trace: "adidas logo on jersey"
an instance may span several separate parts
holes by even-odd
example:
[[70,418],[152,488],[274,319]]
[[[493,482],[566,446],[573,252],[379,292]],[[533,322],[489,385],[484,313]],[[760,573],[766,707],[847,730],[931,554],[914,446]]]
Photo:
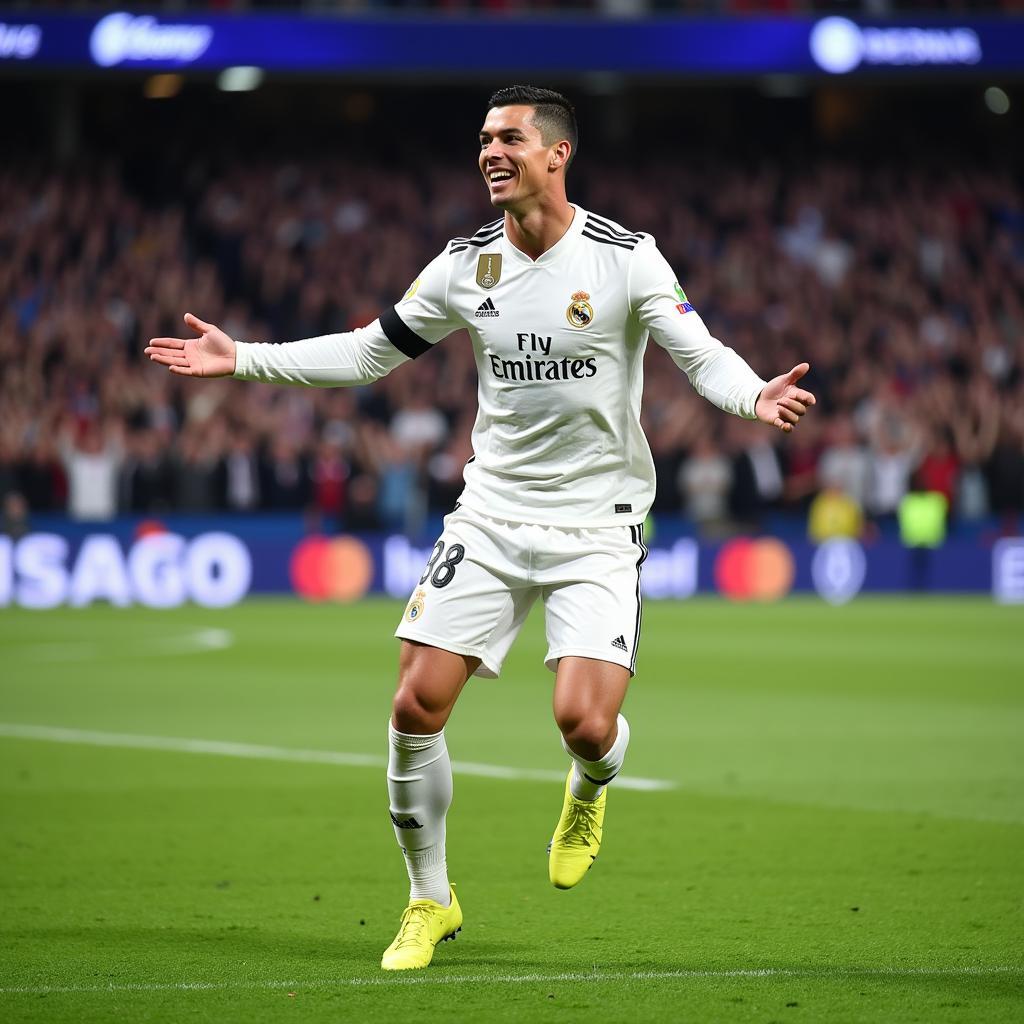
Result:
[[491,298],[488,298],[478,307],[474,315],[478,318],[492,317],[496,317],[500,316],[500,311],[495,307]]
[[627,647],[623,634],[611,641],[612,646],[623,651],[623,652],[627,651]]

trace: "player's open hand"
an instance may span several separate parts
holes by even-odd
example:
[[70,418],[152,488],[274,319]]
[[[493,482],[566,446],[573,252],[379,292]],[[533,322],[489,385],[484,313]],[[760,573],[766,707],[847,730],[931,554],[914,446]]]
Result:
[[772,379],[762,391],[756,403],[755,410],[758,420],[776,427],[784,432],[791,432],[794,426],[799,420],[816,401],[814,395],[799,387],[797,383],[810,369],[809,364],[805,362],[799,364],[787,373]]
[[235,372],[235,342],[216,326],[202,321],[189,312],[184,315],[185,323],[200,337],[187,339],[160,338],[151,339],[144,352],[152,361],[167,366],[172,373],[186,376],[210,378],[229,376]]

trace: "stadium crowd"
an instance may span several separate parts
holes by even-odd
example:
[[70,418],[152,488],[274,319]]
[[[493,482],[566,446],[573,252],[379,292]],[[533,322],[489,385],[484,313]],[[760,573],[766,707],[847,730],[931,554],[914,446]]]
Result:
[[[354,328],[395,302],[444,242],[493,218],[475,171],[424,158],[414,169],[330,157],[294,163],[282,160],[228,164],[213,172],[197,162],[163,202],[141,197],[115,163],[79,163],[65,173],[10,161],[0,171],[0,492],[8,531],[37,513],[65,510],[79,520],[105,520],[119,513],[300,510],[326,529],[401,529],[418,534],[429,514],[450,509],[460,490],[475,408],[475,366],[467,337],[458,335],[373,386],[356,390],[285,389],[226,381],[184,384],[141,356],[148,337],[185,334],[180,315],[187,309],[241,339],[279,341]],[[768,377],[807,358],[819,407],[789,437],[725,416],[697,397],[657,344],[649,345],[643,419],[659,470],[658,515],[683,516],[705,535],[721,535],[781,513],[811,521],[812,535],[854,534],[890,519],[911,487],[942,493],[956,522],[1000,516],[1011,529],[1024,508],[1024,191],[1012,175],[978,165],[932,174],[925,162],[892,166],[823,159],[792,167],[766,160],[753,167],[698,158],[574,168],[572,196],[629,228],[652,232],[711,329]]]

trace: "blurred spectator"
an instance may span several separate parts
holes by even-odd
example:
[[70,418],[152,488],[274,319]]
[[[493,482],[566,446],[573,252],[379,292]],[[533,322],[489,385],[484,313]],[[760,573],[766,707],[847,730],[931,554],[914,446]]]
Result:
[[259,507],[261,502],[260,467],[252,436],[238,429],[231,436],[228,449],[224,456],[222,468],[223,476],[223,505],[227,510],[238,513],[251,511]]
[[951,428],[945,426],[933,428],[930,443],[917,470],[918,490],[942,495],[947,513],[951,509],[958,484],[960,465],[955,453]]
[[265,495],[265,507],[276,510],[300,510],[308,505],[312,488],[308,462],[288,438],[279,437],[271,441],[264,468],[265,482],[262,489]]
[[818,464],[818,483],[823,490],[842,492],[860,509],[864,508],[868,492],[871,466],[868,452],[858,440],[851,417],[840,413],[829,421],[825,431],[825,449]]
[[68,478],[68,513],[71,518],[84,521],[101,521],[113,519],[118,511],[119,472],[123,459],[123,448],[120,438],[120,431],[110,430],[106,431],[96,423],[88,422],[77,436],[68,428],[61,437],[61,455]]
[[1019,529],[1021,516],[1024,509],[1024,422],[1019,408],[1004,418],[998,438],[988,462],[987,471],[992,512],[1002,520],[1006,532],[1013,533]]
[[328,528],[336,532],[342,523],[350,468],[344,457],[341,445],[328,437],[320,442],[311,468],[312,486],[312,509],[322,529]]
[[854,499],[844,491],[836,487],[826,486],[811,501],[808,517],[808,535],[812,542],[820,544],[827,540],[838,538],[859,539],[864,529],[862,509]]
[[692,521],[703,536],[715,536],[725,531],[729,517],[729,497],[733,484],[733,467],[728,457],[720,451],[713,438],[707,434],[701,434],[679,469],[678,485],[683,501],[684,514]]
[[735,522],[743,528],[758,528],[766,512],[775,507],[783,495],[784,483],[781,465],[774,445],[775,437],[771,432],[762,429],[759,423],[732,418],[729,422],[728,428],[733,450],[730,508]]
[[17,540],[28,532],[30,528],[29,519],[29,506],[23,495],[15,491],[9,491],[4,495],[0,523],[0,534],[9,537],[13,540]]
[[219,506],[218,476],[220,465],[220,448],[201,431],[195,428],[188,428],[178,440],[171,468],[175,504],[178,509],[189,512],[200,513],[215,511]]
[[155,430],[143,430],[128,436],[128,452],[123,471],[123,488],[122,507],[132,512],[154,513],[168,510],[174,503],[171,482],[171,468],[167,460],[160,437]]

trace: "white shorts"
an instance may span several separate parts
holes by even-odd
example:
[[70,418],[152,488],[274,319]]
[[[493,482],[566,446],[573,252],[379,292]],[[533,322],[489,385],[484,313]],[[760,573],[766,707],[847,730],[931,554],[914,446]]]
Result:
[[553,671],[563,656],[581,656],[616,663],[634,673],[641,625],[640,570],[647,553],[640,526],[574,528],[512,523],[487,517],[463,508],[449,514],[423,575],[408,604],[395,636],[482,659],[476,675],[495,678],[536,597],[543,599],[548,649],[544,664]]

